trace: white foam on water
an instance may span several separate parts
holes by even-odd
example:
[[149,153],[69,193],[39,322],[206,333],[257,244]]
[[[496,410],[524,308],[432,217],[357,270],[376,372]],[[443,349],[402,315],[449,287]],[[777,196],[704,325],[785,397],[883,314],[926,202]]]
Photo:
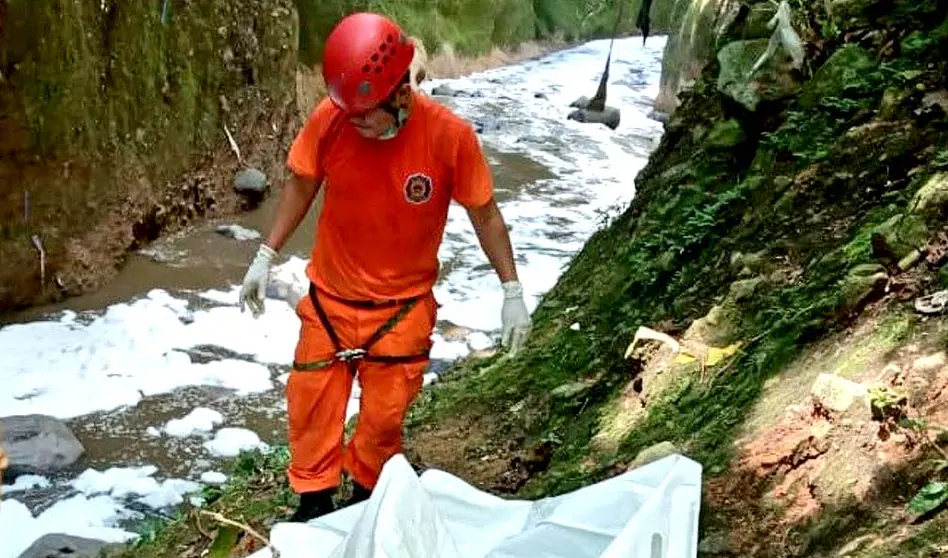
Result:
[[200,480],[206,484],[213,485],[219,485],[224,484],[227,480],[227,475],[221,472],[215,471],[207,471],[201,474]]
[[5,498],[0,506],[0,558],[16,558],[36,540],[46,534],[57,533],[100,540],[110,543],[126,542],[135,539],[136,535],[114,526],[128,514],[117,510],[113,500],[107,496],[88,498],[81,494],[57,502],[47,510],[35,517],[25,505],[15,500]]
[[27,474],[18,476],[12,485],[3,485],[2,490],[7,493],[46,488],[50,486],[50,482],[48,478],[38,475]]
[[[424,85],[427,91],[444,82],[454,89],[480,96],[455,97],[447,101],[468,119],[499,122],[498,128],[480,134],[482,143],[500,151],[517,151],[548,166],[557,177],[537,181],[516,197],[500,203],[518,261],[518,270],[529,310],[535,309],[542,294],[554,286],[563,269],[613,209],[626,207],[634,195],[634,179],[663,130],[662,124],[647,117],[658,90],[661,58],[666,37],[650,37],[644,47],[638,36],[615,41],[606,104],[621,109],[621,123],[615,131],[596,124],[585,124],[568,120],[569,104],[581,96],[591,97],[596,92],[610,41],[596,41],[527,62],[453,80],[431,80]],[[440,257],[457,265],[435,291],[442,305],[438,317],[475,330],[494,331],[500,329],[500,311],[503,301],[497,280],[480,248],[463,208],[452,206]]]
[[257,449],[267,449],[269,446],[263,442],[255,432],[244,428],[232,427],[225,427],[215,432],[214,438],[205,442],[203,445],[208,452],[218,457],[236,457],[241,451]]
[[[217,386],[236,390],[238,394],[265,392],[273,388],[267,358],[279,354],[278,362],[291,358],[297,326],[288,326],[278,309],[251,326],[265,328],[255,334],[240,332],[249,325],[237,318],[237,308],[219,307],[204,311],[191,311],[187,300],[174,297],[162,290],[154,290],[136,301],[113,305],[87,322],[80,321],[74,312],[63,313],[59,318],[7,326],[0,329],[0,351],[7,355],[0,366],[0,410],[9,415],[39,413],[65,419],[136,404],[145,396],[163,394],[184,386]],[[200,344],[215,344],[239,353],[248,353],[261,361],[251,362],[233,359],[197,363],[183,350]]]
[[121,522],[141,517],[140,513],[129,509],[128,504],[135,503],[155,509],[164,509],[180,505],[185,497],[200,490],[201,484],[192,480],[170,478],[160,481],[154,478],[157,468],[151,465],[134,467],[113,467],[105,470],[87,469],[75,478],[57,485],[72,490],[67,497],[58,501],[38,515],[34,515],[22,502],[6,496],[11,492],[33,489],[45,489],[54,485],[47,478],[34,475],[20,476],[12,487],[4,486],[4,495],[0,508],[0,558],[16,558],[37,539],[46,534],[59,533],[111,542],[127,542],[138,536],[120,527]]
[[[180,504],[186,494],[198,491],[202,486],[194,481],[183,479],[167,479],[160,481],[152,477],[157,471],[157,467],[150,465],[136,467],[113,467],[103,471],[88,469],[68,484],[86,496],[107,495],[116,501],[132,498],[136,501],[154,509],[159,509]],[[117,502],[115,507],[121,506]]]
[[185,417],[168,420],[162,430],[171,437],[183,438],[199,434],[209,433],[218,425],[224,422],[224,416],[216,410],[200,407],[193,410]]

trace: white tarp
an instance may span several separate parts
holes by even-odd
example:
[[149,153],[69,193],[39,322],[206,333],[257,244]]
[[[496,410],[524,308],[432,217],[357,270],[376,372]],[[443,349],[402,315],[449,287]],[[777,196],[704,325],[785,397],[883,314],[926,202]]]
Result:
[[[674,558],[696,557],[702,469],[698,463],[676,454],[593,485],[559,496],[533,501],[507,500],[490,495],[443,471],[427,470],[419,478],[403,456],[398,454],[385,464],[379,482],[370,499],[304,524],[280,523],[274,526],[269,537],[282,558]],[[272,558],[270,548],[253,553],[252,558]]]

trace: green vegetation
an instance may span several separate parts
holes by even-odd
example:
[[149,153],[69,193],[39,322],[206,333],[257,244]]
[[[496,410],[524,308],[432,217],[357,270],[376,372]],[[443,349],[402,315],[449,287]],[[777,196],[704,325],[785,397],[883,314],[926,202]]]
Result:
[[168,521],[148,520],[130,529],[140,535],[136,542],[108,553],[113,558],[128,556],[166,557],[201,556],[205,550],[211,558],[226,557],[236,550],[248,554],[254,547],[258,548],[262,545],[240,529],[221,523],[201,512],[216,513],[230,520],[247,525],[261,533],[267,533],[272,522],[288,517],[295,506],[295,497],[287,484],[285,470],[290,458],[287,446],[279,446],[266,453],[256,450],[242,453],[233,463],[225,485],[208,487],[193,495],[205,500],[201,508],[183,504]]
[[[318,63],[323,41],[335,22],[345,14],[357,10],[372,10],[388,14],[401,24],[409,33],[421,37],[431,54],[447,43],[458,53],[471,55],[485,52],[496,46],[513,47],[527,41],[561,38],[567,41],[607,37],[612,33],[619,10],[619,0],[447,0],[436,2],[421,0],[341,0],[330,2],[314,0],[296,0],[301,22],[300,47],[302,61],[308,64]],[[652,34],[668,29],[672,23],[669,2],[656,1],[650,10]],[[635,22],[642,0],[626,0],[619,31],[623,34],[637,32]]]
[[[669,441],[703,465],[710,478],[733,464],[735,433],[768,380],[780,374],[807,345],[848,327],[870,303],[882,298],[899,261],[889,261],[876,245],[880,236],[899,258],[944,228],[944,181],[937,177],[944,164],[941,148],[948,140],[948,115],[924,101],[926,93],[946,88],[946,6],[930,2],[895,2],[891,12],[877,15],[895,28],[865,47],[845,43],[881,26],[835,18],[836,27],[863,26],[857,34],[825,36],[813,58],[813,68],[800,84],[748,110],[717,89],[718,62],[709,63],[668,126],[661,145],[636,180],[637,197],[629,209],[591,239],[535,313],[535,333],[522,355],[465,364],[450,380],[429,391],[412,414],[412,431],[465,417],[492,416],[497,422],[495,436],[523,441],[524,448],[555,441],[549,468],[532,476],[517,495],[531,498],[565,492],[607,476],[655,443]],[[702,372],[697,365],[673,364],[658,376],[623,355],[640,325],[699,340],[715,348],[738,344],[737,354]],[[815,7],[811,23],[800,34],[818,38],[830,16]],[[943,484],[935,483],[925,491],[928,504],[948,497]],[[936,201],[932,212],[922,212],[919,197]],[[604,434],[621,437],[618,444],[597,445]],[[718,46],[741,37],[719,37]],[[899,328],[890,334],[900,339],[906,332]],[[890,40],[901,48],[881,49]]]

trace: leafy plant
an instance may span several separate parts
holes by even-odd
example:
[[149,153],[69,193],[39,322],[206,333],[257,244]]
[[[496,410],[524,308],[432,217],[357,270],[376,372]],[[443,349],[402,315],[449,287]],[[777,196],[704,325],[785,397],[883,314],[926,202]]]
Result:
[[924,486],[908,505],[908,511],[915,514],[922,515],[928,514],[940,507],[948,501],[948,482],[937,481],[933,481]]

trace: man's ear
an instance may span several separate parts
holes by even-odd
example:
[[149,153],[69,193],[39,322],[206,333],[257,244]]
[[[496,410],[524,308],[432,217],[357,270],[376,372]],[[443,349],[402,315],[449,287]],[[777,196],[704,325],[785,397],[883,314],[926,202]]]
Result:
[[403,83],[398,89],[396,95],[396,104],[401,108],[409,108],[413,97],[413,89],[410,83]]

